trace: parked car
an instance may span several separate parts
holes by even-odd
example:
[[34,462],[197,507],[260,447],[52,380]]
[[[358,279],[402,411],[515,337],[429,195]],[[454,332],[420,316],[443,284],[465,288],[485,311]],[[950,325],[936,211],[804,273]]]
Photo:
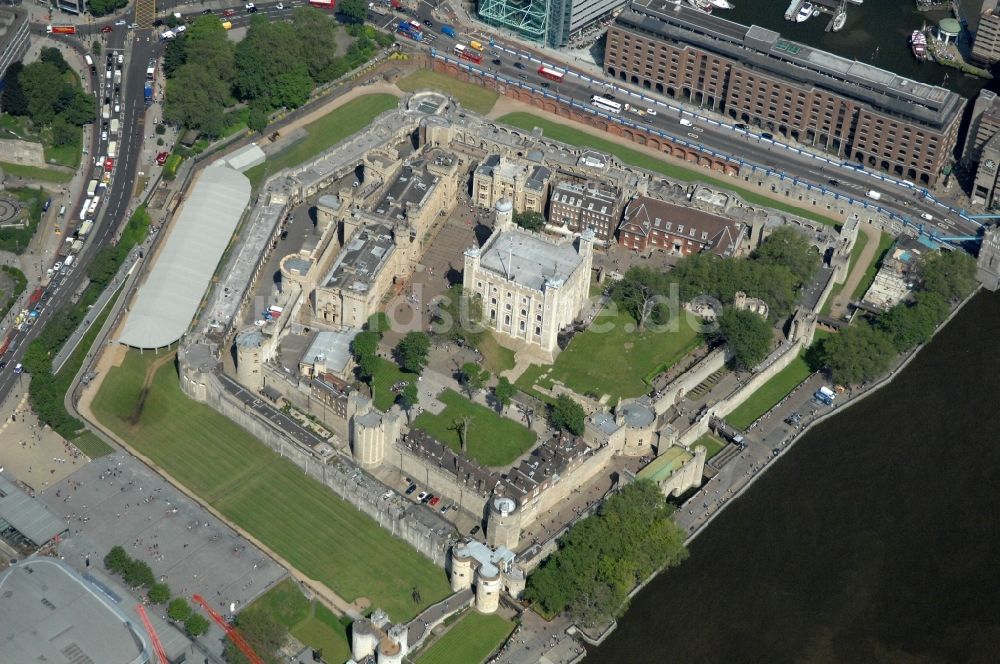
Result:
[[479,525],[475,525],[469,532],[469,534],[473,536],[477,534],[480,530],[481,529]]
[[436,496],[434,496],[429,500],[429,504],[432,508],[433,507],[437,506],[440,502],[440,497]]
[[423,502],[431,495],[424,491],[422,491],[417,495],[416,500],[420,502]]
[[104,33],[112,33],[113,31],[113,27],[111,26],[105,26],[101,28],[101,32]]
[[161,166],[164,165],[169,156],[169,152],[164,151],[157,154],[156,159],[156,163]]
[[412,484],[405,490],[405,495],[410,495],[415,492],[417,488],[417,484]]
[[514,63],[514,67],[518,69],[523,69],[525,68],[524,64],[519,61]]
[[123,19],[120,19],[116,21],[114,25],[120,27],[127,26],[129,22]]

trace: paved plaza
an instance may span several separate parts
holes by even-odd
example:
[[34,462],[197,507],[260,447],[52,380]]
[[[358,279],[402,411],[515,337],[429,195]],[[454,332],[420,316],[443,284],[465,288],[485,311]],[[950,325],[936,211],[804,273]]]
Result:
[[149,563],[156,577],[169,585],[174,596],[200,594],[221,613],[228,613],[231,604],[238,608],[246,605],[285,576],[285,570],[262,552],[129,455],[118,453],[94,461],[40,494],[38,499],[67,522],[70,532],[59,545],[59,554],[71,565],[83,571],[89,565],[102,565],[103,557],[113,545],[122,545],[131,556]]

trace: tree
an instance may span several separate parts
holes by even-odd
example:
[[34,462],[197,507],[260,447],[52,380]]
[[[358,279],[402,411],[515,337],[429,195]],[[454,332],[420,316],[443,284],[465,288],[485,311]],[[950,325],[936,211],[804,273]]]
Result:
[[544,229],[545,223],[545,218],[541,213],[532,211],[513,213],[512,219],[515,224],[529,231],[540,231]]
[[475,393],[482,389],[490,377],[490,373],[475,363],[471,362],[467,362],[462,365],[460,371],[460,379],[467,392],[470,399],[472,399]]
[[580,435],[584,432],[585,413],[581,405],[566,394],[561,394],[550,407],[549,419],[553,426],[562,431],[568,431],[576,435]]
[[26,66],[18,77],[28,102],[28,115],[34,122],[45,125],[49,124],[55,115],[57,102],[68,85],[62,79],[59,71],[53,64],[37,61]]
[[851,326],[824,340],[822,351],[823,363],[834,382],[850,385],[871,381],[885,372],[896,352],[888,336],[864,322]]
[[379,334],[373,331],[365,330],[357,334],[351,344],[352,353],[355,359],[366,356],[372,356],[377,355],[378,346],[380,338]]
[[560,548],[529,576],[525,596],[544,615],[552,615],[568,609],[575,620],[587,625],[601,624],[620,613],[625,608],[628,591],[657,569],[678,564],[686,558],[685,533],[671,518],[673,511],[656,485],[643,479],[625,487],[606,501],[596,515],[579,521],[560,541]]
[[270,116],[266,104],[256,100],[250,104],[247,122],[248,128],[261,134],[268,126]]
[[962,299],[974,290],[976,286],[976,261],[968,254],[961,251],[942,251],[927,256],[921,263],[919,267],[922,289],[940,295],[945,301],[950,303]]
[[165,118],[173,123],[197,130],[211,136],[220,136],[225,128],[224,110],[230,99],[229,83],[219,78],[217,74],[195,62],[190,62],[179,68],[172,79],[167,82],[167,102],[164,114]]
[[773,336],[773,330],[770,324],[758,314],[745,310],[738,310],[727,306],[718,320],[719,328],[710,336],[714,341],[726,344],[733,358],[734,365],[740,369],[750,369],[758,365],[768,354]]
[[167,616],[172,620],[178,622],[183,622],[192,614],[192,610],[188,602],[183,598],[178,597],[172,600],[169,604],[167,610]]
[[414,331],[407,333],[394,349],[394,354],[400,367],[404,370],[411,373],[420,374],[427,363],[430,346],[430,340],[427,334],[423,332]]
[[360,357],[356,360],[357,366],[357,370],[359,378],[371,386],[372,381],[378,370],[379,364],[379,358],[375,355],[365,355]]
[[153,604],[162,604],[167,602],[170,598],[171,593],[168,585],[164,583],[155,583],[150,588],[147,594],[149,601]]
[[132,559],[121,574],[123,580],[129,587],[142,587],[151,588],[155,582],[155,577],[151,569],[147,563],[143,561]]
[[3,111],[12,115],[23,116],[28,114],[28,100],[24,93],[19,77],[24,69],[24,65],[18,61],[9,66],[4,77],[4,87],[0,101],[2,105]]
[[197,637],[207,632],[210,625],[208,619],[198,613],[191,613],[184,621],[184,626],[185,630],[190,636]]
[[821,260],[817,250],[810,243],[805,234],[788,225],[779,227],[764,240],[753,256],[754,260],[767,264],[781,265],[790,271],[799,285],[809,282],[815,272],[819,267]]
[[494,396],[500,407],[501,411],[509,406],[515,393],[515,388],[506,377],[501,376],[494,388]]
[[120,575],[127,565],[131,562],[131,558],[121,546],[115,545],[109,551],[104,558],[103,562],[106,569],[111,572]]
[[70,68],[59,49],[54,47],[44,47],[40,50],[39,61],[53,65],[61,73],[67,72]]
[[[311,77],[318,82],[326,82],[332,79],[325,76],[335,62],[344,60],[337,56],[338,50],[337,36],[338,26],[325,12],[312,7],[302,7],[294,10],[292,14],[292,24],[297,35],[308,37],[300,39],[301,56],[306,63]],[[342,9],[342,3],[337,9]]]
[[461,452],[465,453],[467,451],[468,439],[468,429],[471,419],[468,415],[458,418],[454,420],[449,428],[454,431],[459,435]]
[[182,34],[182,36],[169,41],[166,46],[162,62],[163,71],[167,78],[172,78],[181,67],[187,62],[187,50],[188,38]]
[[89,0],[88,5],[91,14],[95,17],[104,16],[126,6],[129,0]]
[[54,120],[51,128],[53,145],[60,146],[73,145],[78,141],[80,130],[72,125],[62,116],[57,116]]
[[339,0],[337,8],[337,12],[345,19],[345,22],[359,24],[364,22],[367,12],[367,5],[364,0]]
[[648,323],[664,324],[669,321],[672,313],[666,296],[669,295],[672,282],[663,274],[644,268],[633,267],[628,270],[622,279],[615,283],[610,290],[612,300],[636,321],[639,331],[643,331]]
[[397,396],[397,402],[406,413],[409,419],[413,408],[415,407],[419,399],[419,391],[414,383],[410,381]]
[[99,56],[102,52],[102,46],[100,42],[96,40],[92,41],[91,49],[92,53]]

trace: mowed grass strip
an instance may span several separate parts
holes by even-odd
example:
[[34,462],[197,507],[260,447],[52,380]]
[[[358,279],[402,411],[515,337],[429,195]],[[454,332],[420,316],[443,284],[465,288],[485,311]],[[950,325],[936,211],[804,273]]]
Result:
[[421,69],[399,80],[396,84],[398,88],[407,92],[415,92],[423,90],[433,90],[445,93],[455,98],[464,107],[474,112],[485,115],[491,111],[500,94],[488,88],[478,86],[453,78],[432,70]]
[[51,170],[50,169],[20,164],[16,164],[7,162],[0,162],[0,168],[5,174],[17,176],[31,180],[37,180],[56,183],[62,183],[69,182],[75,174],[71,171]]
[[[141,390],[146,373],[157,356],[130,351],[121,367],[110,370],[92,406],[99,420],[173,476],[308,576],[326,585],[349,601],[367,596],[374,606],[383,606],[395,620],[404,620],[450,593],[443,571],[322,485],[305,476],[300,469],[277,455],[241,428],[206,405],[190,400],[181,391],[172,359],[158,369],[147,392]],[[418,588],[423,604],[414,604],[411,598],[412,590]]]
[[577,146],[589,147],[618,156],[623,162],[679,180],[709,183],[736,193],[748,202],[774,209],[786,211],[828,225],[837,225],[837,221],[807,208],[797,207],[738,186],[736,180],[713,177],[712,172],[705,169],[692,169],[674,164],[637,150],[629,148],[531,113],[517,112],[500,117],[499,122],[530,131],[537,127],[541,128],[546,138]]
[[467,455],[485,466],[504,466],[509,464],[533,445],[536,439],[536,434],[520,424],[499,414],[484,406],[472,402],[449,388],[437,396],[447,407],[438,415],[425,411],[413,421],[413,427],[422,429],[432,436],[445,443],[455,451],[461,451],[460,436],[454,425],[465,417],[469,418],[467,437]]
[[643,377],[657,370],[663,370],[672,365],[702,342],[687,316],[680,316],[675,329],[660,331],[649,329],[639,332],[633,319],[625,311],[608,308],[598,316],[588,330],[574,336],[569,345],[557,358],[548,376],[548,381],[558,381],[580,394],[595,393],[598,397],[607,394],[613,397],[630,398],[640,396],[650,389]]
[[808,365],[800,355],[785,368],[766,382],[742,404],[724,419],[736,428],[743,430],[780,401],[812,373]]
[[399,393],[391,391],[393,386],[401,382],[415,382],[418,376],[401,370],[396,364],[383,358],[378,358],[377,368],[372,380],[374,403],[379,410],[386,411],[394,404]]
[[272,175],[282,170],[302,163],[318,155],[341,141],[365,128],[381,113],[397,107],[399,99],[391,94],[379,93],[360,96],[348,102],[306,126],[308,136],[267,159],[264,163],[247,170],[246,174],[254,188],[260,185],[265,174]]
[[350,659],[350,646],[347,635],[347,629],[330,610],[315,600],[311,601],[305,597],[294,580],[287,578],[255,601],[249,610],[266,612],[287,628],[294,637],[312,648],[323,651],[324,660],[331,662],[341,662]]
[[875,253],[873,261],[867,266],[863,277],[856,287],[851,300],[860,300],[871,286],[880,267],[883,260],[894,243],[896,239],[888,233],[882,232],[880,235],[879,243]]
[[706,449],[706,460],[710,459],[719,453],[726,447],[727,443],[722,440],[717,436],[711,433],[707,433],[699,438],[695,443],[695,446],[700,445],[704,446]]
[[504,642],[513,630],[513,623],[495,614],[485,615],[471,610],[451,627],[447,633],[434,643],[416,660],[416,664],[479,664]]

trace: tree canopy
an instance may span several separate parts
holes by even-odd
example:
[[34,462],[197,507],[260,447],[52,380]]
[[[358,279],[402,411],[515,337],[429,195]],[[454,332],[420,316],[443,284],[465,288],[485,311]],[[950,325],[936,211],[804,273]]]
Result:
[[394,349],[394,355],[399,365],[402,369],[411,373],[420,374],[427,363],[430,346],[430,338],[425,332],[413,331],[406,334],[400,341]]
[[509,406],[516,391],[516,389],[505,376],[500,376],[497,383],[493,388],[494,396],[501,410]]
[[846,384],[857,384],[873,380],[885,372],[896,353],[889,338],[866,322],[861,321],[844,329],[824,341],[822,352],[823,362],[835,382]]
[[9,68],[4,79],[3,110],[12,115],[26,116],[39,127],[52,127],[56,134],[54,142],[59,146],[80,141],[79,127],[94,121],[96,114],[93,97],[84,93],[76,78],[68,74],[70,68],[58,49],[47,47],[41,50],[40,59],[25,66],[17,62]]
[[467,392],[470,399],[480,390],[484,388],[491,374],[476,363],[472,362],[467,362],[462,365],[460,371],[460,379]]
[[541,213],[532,211],[526,211],[524,212],[517,212],[513,214],[512,219],[515,224],[527,230],[534,231],[540,231],[544,228],[545,222],[545,218]]
[[922,289],[940,295],[947,303],[955,302],[963,298],[973,291],[977,285],[976,278],[976,261],[968,254],[961,251],[940,251],[929,255],[920,263],[919,270]]
[[579,521],[560,541],[560,549],[546,560],[528,579],[525,597],[538,605],[543,614],[551,615],[567,610],[584,625],[597,625],[605,622],[624,611],[628,594],[634,586],[662,567],[677,565],[687,557],[684,533],[671,517],[673,511],[656,485],[646,481],[639,481],[627,486],[604,502],[596,515]]
[[566,394],[561,394],[550,407],[549,418],[553,426],[562,431],[567,431],[576,435],[580,435],[584,432],[585,420],[585,413],[581,405]]
[[718,329],[709,336],[713,341],[726,344],[732,356],[734,365],[740,369],[751,369],[765,359],[770,349],[773,336],[773,328],[766,320],[757,314],[746,310],[738,310],[727,306],[718,320]]

